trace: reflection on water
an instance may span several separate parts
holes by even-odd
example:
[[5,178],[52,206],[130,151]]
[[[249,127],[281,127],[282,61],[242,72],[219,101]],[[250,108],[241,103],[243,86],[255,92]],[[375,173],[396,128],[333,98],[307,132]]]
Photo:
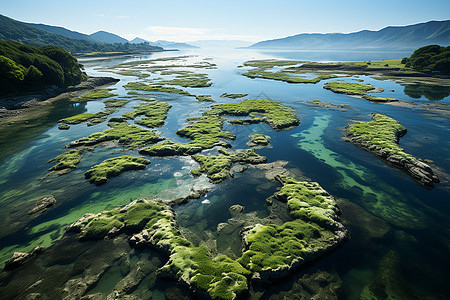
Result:
[[441,100],[449,96],[450,94],[450,87],[438,86],[439,87],[434,86],[418,85],[405,85],[404,92],[407,95],[413,98],[419,99],[423,96],[429,100]]

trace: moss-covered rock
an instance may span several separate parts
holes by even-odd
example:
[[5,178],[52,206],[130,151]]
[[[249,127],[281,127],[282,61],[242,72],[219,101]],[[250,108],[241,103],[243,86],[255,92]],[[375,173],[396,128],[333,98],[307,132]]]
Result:
[[[271,100],[257,99],[250,99],[248,100],[244,100],[238,103],[234,103],[220,104],[212,106],[210,111],[207,112],[207,114],[242,116],[250,116],[254,123],[265,122],[274,129],[277,130],[287,129],[301,124],[299,120],[292,109],[280,103]],[[233,124],[238,124],[238,122],[229,122]]]
[[231,170],[230,172],[233,163],[239,163],[244,164],[249,163],[253,164],[264,163],[268,160],[266,157],[258,155],[252,150],[247,150],[238,152],[234,154],[231,154],[223,150],[221,150],[222,155],[214,156],[194,155],[192,158],[200,164],[200,168],[190,172],[195,176],[205,173],[210,180],[215,183],[218,183],[228,178],[233,177]]
[[346,238],[346,231],[337,218],[337,209],[334,199],[315,182],[301,182],[289,177],[285,178],[279,178],[283,185],[280,191],[274,194],[273,199],[287,202],[292,219],[280,226],[276,225],[257,225],[247,228],[243,233],[246,250],[238,261],[245,267],[253,272],[253,279],[257,280],[266,281],[287,275],[290,270],[334,248]]
[[331,110],[338,110],[345,111],[352,108],[352,106],[344,104],[335,104],[319,100],[309,100],[311,101],[306,101],[307,104],[314,106],[322,107],[327,108]]
[[125,122],[110,122],[109,124],[112,128],[106,130],[102,132],[98,132],[70,143],[65,147],[93,146],[107,141],[111,141],[115,140],[120,144],[129,148],[138,148],[142,147],[159,142],[159,141],[164,140],[151,131],[143,129],[137,126],[131,126]]
[[127,119],[131,119],[133,120],[137,117],[142,115],[146,117],[145,118],[135,121],[136,124],[152,128],[162,126],[164,123],[164,121],[167,117],[168,112],[172,106],[165,102],[158,102],[154,102],[146,103],[134,107],[135,111],[129,112],[123,114],[123,118]]
[[195,97],[198,101],[203,102],[215,102],[215,100],[213,100],[211,95],[195,95]]
[[370,84],[351,83],[341,82],[329,82],[324,85],[324,88],[330,90],[335,93],[345,94],[355,96],[359,96],[364,99],[374,102],[389,102],[398,101],[398,99],[393,98],[381,97],[371,96],[366,93],[371,91],[376,92],[382,92],[384,89],[376,88]]
[[111,97],[116,96],[118,95],[110,92],[115,89],[100,89],[102,90],[97,90],[89,93],[89,94],[72,99],[71,101],[78,102],[85,102],[98,99]]
[[144,169],[150,162],[149,160],[142,158],[125,155],[108,159],[99,164],[92,167],[85,173],[85,178],[89,180],[91,183],[95,183],[97,185],[103,184],[107,182],[109,178],[117,176],[125,171],[134,170]]
[[432,187],[434,183],[438,183],[439,179],[428,165],[411,155],[406,153],[398,144],[399,138],[406,134],[407,130],[397,121],[383,114],[373,113],[371,122],[359,122],[346,126],[345,136],[344,140],[348,141],[382,159],[392,165],[406,172],[414,179],[421,184],[428,187]]
[[219,97],[228,98],[234,99],[246,97],[248,94],[232,93],[224,93]]
[[253,134],[251,135],[250,136],[250,140],[251,141],[247,142],[247,146],[251,147],[260,146],[265,146],[269,145],[270,141],[270,136],[262,134]]
[[64,174],[70,172],[71,170],[76,168],[79,162],[80,162],[84,151],[80,149],[74,149],[67,151],[55,157],[48,161],[48,163],[55,163],[55,165],[49,169],[47,170],[50,171],[56,171],[60,174]]
[[147,85],[143,83],[139,82],[130,82],[125,85],[124,84],[124,88],[134,90],[138,90],[154,92],[161,92],[177,94],[189,96],[195,96],[188,92],[181,89],[176,88],[172,87],[167,87],[159,85]]
[[58,124],[58,129],[61,130],[66,130],[70,129],[70,126],[65,124],[60,124],[59,126]]

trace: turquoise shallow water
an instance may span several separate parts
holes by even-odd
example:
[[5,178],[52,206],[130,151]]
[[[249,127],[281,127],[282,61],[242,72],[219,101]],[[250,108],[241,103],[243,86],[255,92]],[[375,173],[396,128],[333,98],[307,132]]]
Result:
[[[268,161],[287,160],[290,168],[319,183],[334,196],[349,204],[342,207],[342,217],[352,236],[343,246],[317,262],[297,271],[284,281],[263,289],[262,298],[277,297],[280,293],[294,290],[300,277],[320,270],[335,274],[342,280],[341,297],[345,299],[358,299],[363,288],[375,279],[389,253],[395,253],[397,260],[386,273],[392,276],[393,290],[402,291],[408,288],[413,295],[426,295],[438,299],[449,292],[445,278],[450,262],[448,257],[449,233],[449,182],[446,176],[450,171],[450,147],[448,117],[418,108],[405,108],[373,103],[343,95],[339,95],[323,89],[324,81],[317,84],[295,84],[259,79],[250,79],[241,75],[246,69],[236,68],[247,60],[258,58],[286,58],[286,53],[259,53],[240,50],[232,50],[222,53],[191,52],[187,53],[157,53],[150,58],[188,54],[213,57],[218,69],[204,70],[214,83],[211,87],[199,89],[186,89],[195,94],[210,94],[219,104],[238,101],[219,97],[224,92],[250,94],[244,99],[257,98],[277,100],[295,109],[301,121],[299,126],[288,131],[275,132],[265,124],[245,126],[223,125],[225,129],[239,137],[230,143],[237,149],[245,148],[250,133],[263,133],[271,136],[271,147],[256,151],[268,157]],[[151,164],[144,170],[125,173],[98,187],[86,181],[83,174],[93,165],[109,157],[127,154],[138,155],[136,150],[123,151],[120,147],[99,147],[86,154],[76,170],[66,175],[47,177],[48,160],[65,151],[64,146],[73,140],[107,128],[106,123],[88,127],[84,124],[74,125],[67,131],[58,131],[56,122],[61,118],[83,112],[98,112],[103,106],[103,99],[79,105],[62,100],[44,118],[25,124],[17,124],[20,135],[3,132],[1,136],[0,179],[0,260],[4,261],[16,251],[29,251],[37,245],[58,249],[64,242],[64,227],[80,218],[84,213],[95,213],[128,203],[135,198],[157,195],[167,199],[187,194],[194,184],[207,185],[205,177],[193,178],[188,172],[197,166],[190,157],[174,158],[150,158]],[[431,191],[417,184],[408,176],[390,167],[368,153],[341,139],[345,125],[354,120],[369,120],[372,112],[385,113],[401,122],[409,130],[399,143],[409,153],[421,158],[432,159],[442,181]],[[191,232],[200,242],[214,232],[219,224],[231,218],[227,208],[238,203],[262,218],[268,215],[264,200],[276,190],[277,185],[260,177],[255,171],[248,170],[216,186],[204,197],[176,208],[181,227]],[[163,137],[175,141],[187,141],[175,134],[176,130],[186,125],[186,118],[197,117],[210,105],[185,96],[143,92],[144,95],[168,102],[173,106],[163,127],[157,129]],[[434,102],[449,103],[449,89],[442,88],[431,91],[425,87],[408,88],[391,81],[380,81],[363,75],[358,78],[386,90],[380,95],[420,103]],[[122,262],[116,262],[92,291],[107,294],[124,275]],[[27,215],[34,201],[48,195],[56,196],[57,205],[41,215]],[[142,58],[115,59],[85,63],[88,74],[98,76],[109,75],[98,71],[98,67]],[[162,300],[175,283],[157,281],[137,290],[148,289],[154,292],[152,296]],[[314,99],[353,106],[346,111],[335,111],[307,105],[305,101]],[[239,255],[238,235],[229,237],[231,242],[217,241],[218,250],[230,247],[231,255]],[[367,219],[374,218],[388,228],[382,236],[371,233],[378,227],[369,222],[358,222],[363,216]],[[122,86],[135,78],[110,74],[122,80],[113,87],[121,97],[128,93]],[[66,258],[71,265],[90,245],[84,244]],[[134,103],[129,103],[111,117],[130,111]],[[351,83],[356,78],[338,78]],[[8,289],[8,285],[2,284],[0,289]],[[210,204],[201,204],[207,198]],[[317,60],[330,60],[327,56]]]

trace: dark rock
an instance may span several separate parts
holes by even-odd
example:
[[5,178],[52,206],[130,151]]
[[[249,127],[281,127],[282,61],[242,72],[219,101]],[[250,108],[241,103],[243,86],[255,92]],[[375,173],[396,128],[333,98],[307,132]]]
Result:
[[41,199],[37,200],[34,208],[27,213],[30,214],[30,215],[38,212],[41,213],[45,212],[47,209],[48,208],[52,206],[56,203],[56,199],[52,196],[48,196],[50,197],[45,197]]

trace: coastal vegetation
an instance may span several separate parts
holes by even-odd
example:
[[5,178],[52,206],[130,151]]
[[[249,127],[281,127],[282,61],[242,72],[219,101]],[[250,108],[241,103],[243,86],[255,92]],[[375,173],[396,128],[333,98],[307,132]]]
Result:
[[93,100],[95,100],[103,98],[107,98],[116,96],[118,95],[110,92],[114,90],[115,89],[103,89],[99,90],[96,90],[89,93],[85,95],[78,97],[72,99],[71,101],[76,102],[85,102]]
[[164,139],[155,134],[155,132],[144,129],[134,125],[130,125],[126,122],[109,122],[110,129],[108,129],[102,132],[98,132],[72,142],[66,146],[70,148],[82,146],[96,146],[101,143],[108,141],[117,141],[121,145],[127,148],[138,148],[146,146],[150,144],[156,143]]
[[222,154],[217,156],[193,155],[192,158],[200,164],[200,168],[191,171],[191,175],[197,176],[202,175],[200,174],[205,173],[212,182],[217,183],[224,181],[225,179],[233,177],[233,175],[230,170],[231,170],[232,164],[237,163],[244,164],[248,163],[253,164],[265,163],[268,159],[266,157],[258,155],[252,150],[240,151],[232,154],[222,149],[218,151]]
[[198,101],[203,102],[215,102],[215,100],[213,100],[211,95],[195,95],[195,97]]
[[65,50],[52,46],[35,47],[11,41],[0,41],[0,93],[3,94],[21,91],[31,91],[40,90],[53,85],[61,87],[78,84],[82,81],[87,79],[87,75],[82,71],[82,67],[72,55]]
[[134,106],[135,111],[125,113],[122,117],[129,120],[133,120],[139,116],[145,116],[144,118],[135,121],[136,124],[151,128],[156,127],[162,126],[167,116],[169,110],[172,106],[165,102],[159,102],[153,101],[155,102],[144,103],[138,106]]
[[59,122],[72,125],[77,124],[79,124],[87,121],[91,121],[95,119],[99,119],[103,120],[101,122],[105,121],[107,119],[103,117],[105,117],[110,114],[116,111],[114,110],[116,109],[109,109],[105,111],[101,111],[97,113],[83,113],[70,117],[62,119],[57,122]]
[[221,117],[226,115],[239,116],[250,116],[250,119],[228,121],[232,124],[241,124],[266,123],[274,129],[279,130],[288,129],[301,123],[292,109],[274,101],[259,99],[249,99],[238,103],[220,104],[214,105],[193,123],[177,131],[178,136],[186,137],[194,141],[186,143],[174,143],[170,141],[140,149],[139,153],[147,155],[156,156],[191,155],[216,146],[230,147],[229,144],[220,140],[222,138],[234,140],[236,137],[229,132],[222,130],[224,119]]
[[126,171],[133,170],[137,170],[144,169],[151,162],[148,160],[143,158],[126,155],[121,156],[108,159],[99,164],[92,167],[85,173],[85,178],[89,180],[91,183],[95,183],[97,185],[103,184],[107,182],[109,178],[117,176],[122,173]]
[[417,71],[426,72],[433,72],[445,74],[450,75],[450,46],[444,47],[437,45],[430,45],[418,49],[414,51],[412,55],[408,58],[404,58],[402,61],[406,68],[410,68]]
[[383,90],[375,87],[370,84],[351,83],[341,82],[327,82],[324,86],[324,88],[330,90],[335,93],[345,94],[353,96],[359,96],[364,99],[375,102],[388,102],[397,101],[399,100],[394,98],[378,97],[370,95],[367,95],[367,92],[382,92]]
[[251,134],[250,137],[250,141],[246,144],[251,147],[258,146],[265,146],[269,145],[270,141],[270,136],[262,134]]
[[248,94],[232,93],[224,93],[219,97],[222,97],[234,99],[246,97]]
[[172,277],[184,283],[194,291],[208,296],[214,299],[235,299],[248,289],[248,278],[265,282],[287,275],[291,269],[296,267],[339,245],[345,239],[346,231],[336,216],[336,204],[333,198],[316,183],[308,182],[300,182],[292,178],[277,178],[284,186],[270,198],[287,204],[293,220],[280,225],[269,224],[265,225],[255,224],[243,231],[243,240],[246,247],[241,257],[234,260],[225,255],[213,255],[205,245],[197,246],[183,236],[179,229],[174,212],[166,201],[144,199],[136,200],[128,205],[99,213],[86,215],[68,227],[68,231],[78,232],[81,240],[113,238],[122,233],[132,237],[128,241],[133,248],[152,248],[164,251],[169,257],[167,263],[158,271],[162,274]]
[[48,163],[54,163],[56,164],[47,171],[56,171],[60,174],[64,174],[70,172],[71,170],[76,168],[79,162],[80,162],[84,151],[81,149],[71,149],[55,157],[48,161]]
[[346,126],[345,139],[346,140],[382,159],[392,165],[406,172],[421,184],[428,187],[432,187],[434,183],[438,183],[439,179],[428,165],[407,153],[398,144],[399,138],[406,134],[407,130],[397,121],[385,115],[377,113],[372,113],[372,121],[368,122],[359,122]]
[[167,87],[159,85],[148,85],[143,83],[137,82],[130,82],[123,86],[127,89],[136,90],[148,91],[153,92],[161,92],[177,94],[188,96],[195,96],[188,92],[181,89],[176,88],[172,87]]

